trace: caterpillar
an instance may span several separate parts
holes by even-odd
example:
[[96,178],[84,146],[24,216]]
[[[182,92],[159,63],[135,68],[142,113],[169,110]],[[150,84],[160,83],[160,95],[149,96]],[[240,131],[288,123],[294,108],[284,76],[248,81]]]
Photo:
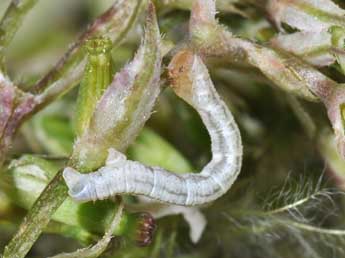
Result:
[[69,195],[74,199],[81,202],[108,198],[117,194],[124,194],[143,195],[162,202],[187,206],[200,205],[214,201],[228,191],[240,173],[243,153],[240,133],[236,123],[231,113],[216,91],[208,73],[207,69],[201,58],[190,51],[184,50],[176,54],[168,68],[172,86],[176,94],[196,109],[207,129],[211,138],[212,160],[198,173],[190,173],[178,175],[159,167],[146,166],[136,161],[127,160],[125,155],[113,149],[109,149],[109,154],[105,166],[94,172],[87,174],[82,174],[70,167],[64,168],[63,175],[69,189]]

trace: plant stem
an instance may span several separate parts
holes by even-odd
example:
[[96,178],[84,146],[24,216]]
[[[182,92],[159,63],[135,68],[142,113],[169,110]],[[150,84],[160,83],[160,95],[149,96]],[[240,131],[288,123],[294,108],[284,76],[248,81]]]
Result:
[[71,253],[64,253],[51,257],[52,258],[76,258],[80,257],[89,258],[97,257],[103,253],[106,249],[111,240],[114,230],[119,226],[123,212],[124,208],[124,204],[122,200],[121,200],[117,209],[114,215],[113,221],[111,223],[108,229],[101,240],[98,243],[91,247],[87,247],[76,251]]
[[43,192],[40,197],[33,206],[28,213],[16,234],[5,248],[3,258],[23,258],[29,251],[33,244],[37,239],[43,230],[47,225],[49,223],[50,219],[53,214],[63,202],[66,198],[67,194],[67,187],[64,182],[61,171],[54,177],[54,178],[46,188]]
[[3,69],[4,57],[4,52],[5,50],[13,39],[17,31],[21,25],[27,13],[34,7],[38,0],[12,0],[2,19],[0,23],[0,68]]

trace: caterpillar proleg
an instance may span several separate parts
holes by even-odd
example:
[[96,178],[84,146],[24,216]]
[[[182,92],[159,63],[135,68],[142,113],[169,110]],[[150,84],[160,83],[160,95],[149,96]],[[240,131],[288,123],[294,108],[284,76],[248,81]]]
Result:
[[82,174],[69,167],[64,170],[63,175],[68,186],[70,196],[77,201],[86,201],[104,199],[117,194],[126,194],[143,195],[162,202],[188,206],[199,205],[213,201],[228,191],[240,172],[242,160],[242,146],[240,133],[236,123],[231,113],[216,91],[211,80],[206,67],[200,57],[189,51],[180,51],[173,59],[168,68],[172,86],[176,94],[182,98],[196,109],[207,129],[211,138],[212,160],[204,167],[200,173],[189,173],[180,175],[167,171],[162,168],[146,166],[136,161],[127,160],[125,155],[113,149],[109,149],[109,155],[105,166],[95,172],[87,174]]

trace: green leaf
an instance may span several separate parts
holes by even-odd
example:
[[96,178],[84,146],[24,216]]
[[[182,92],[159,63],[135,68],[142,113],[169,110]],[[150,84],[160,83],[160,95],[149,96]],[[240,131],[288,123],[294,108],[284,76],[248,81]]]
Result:
[[144,164],[150,166],[157,166],[162,167],[168,170],[180,173],[185,173],[193,171],[191,164],[168,142],[153,131],[145,127],[140,134],[135,142],[129,147],[128,152],[129,158],[135,160],[139,161]]

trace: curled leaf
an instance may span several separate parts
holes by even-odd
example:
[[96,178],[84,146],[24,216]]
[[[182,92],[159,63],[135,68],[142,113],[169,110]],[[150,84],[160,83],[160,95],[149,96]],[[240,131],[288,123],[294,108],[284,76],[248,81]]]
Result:
[[333,26],[328,29],[325,29],[316,33],[312,31],[303,31],[290,34],[281,34],[273,38],[270,42],[272,46],[294,54],[301,57],[302,59],[315,66],[321,67],[330,65],[337,61],[343,73],[345,73],[345,55],[344,46],[345,30],[341,27],[337,26]]
[[326,107],[329,119],[330,119],[336,138],[338,150],[342,157],[345,157],[345,84],[340,84],[336,87],[335,87],[331,94],[323,101]]

